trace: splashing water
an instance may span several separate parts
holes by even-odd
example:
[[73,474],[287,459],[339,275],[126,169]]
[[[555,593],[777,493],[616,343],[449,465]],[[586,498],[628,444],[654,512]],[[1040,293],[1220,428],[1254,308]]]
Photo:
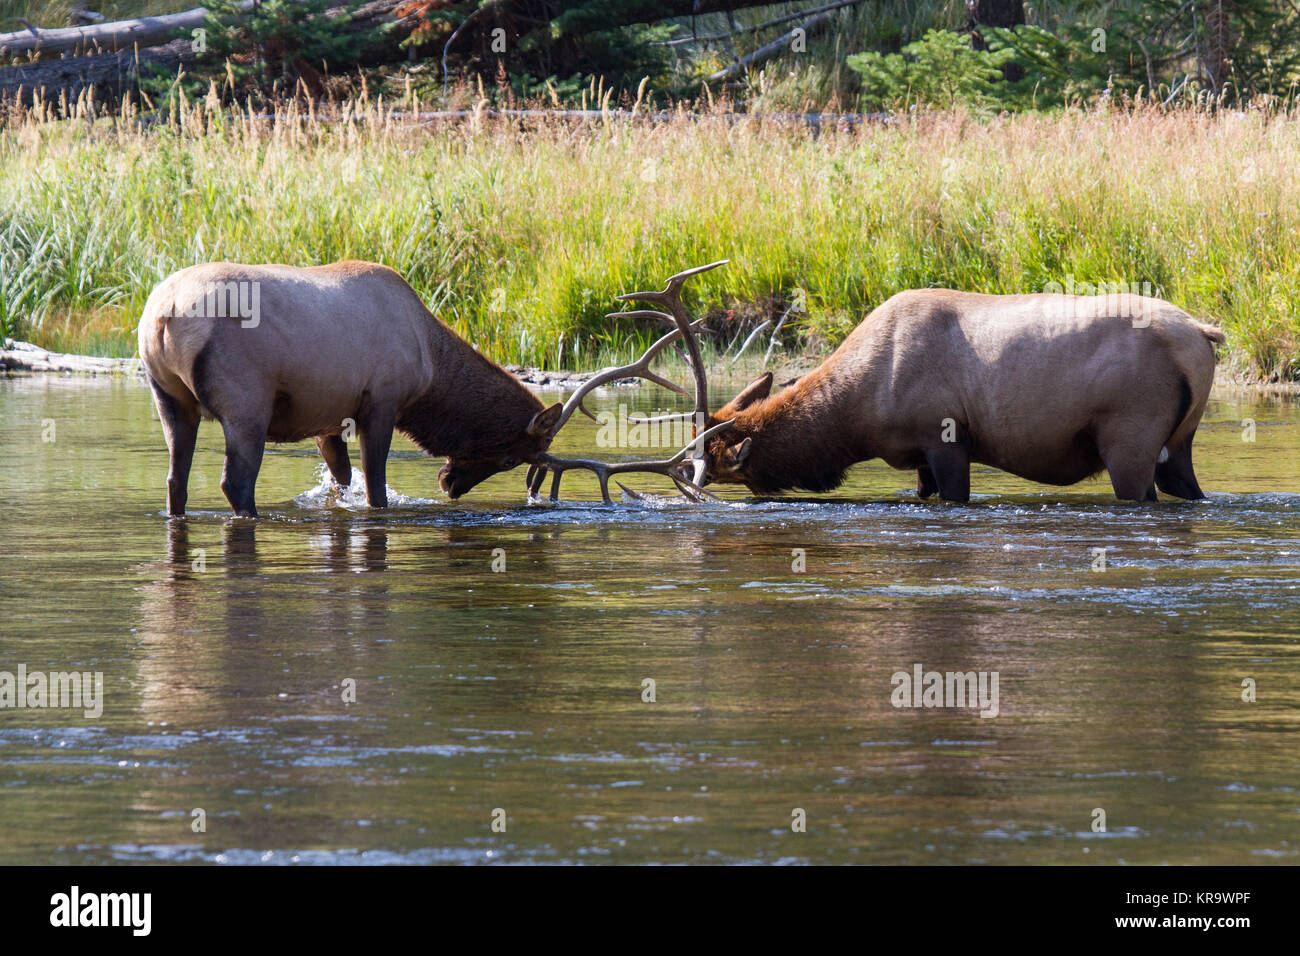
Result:
[[[316,486],[294,497],[294,504],[302,508],[319,509],[340,508],[351,511],[363,511],[369,508],[366,492],[366,484],[363,470],[353,467],[350,484],[345,488],[336,483],[325,464],[321,463],[315,470]],[[435,500],[402,495],[386,484],[388,508],[412,507],[433,504]]]

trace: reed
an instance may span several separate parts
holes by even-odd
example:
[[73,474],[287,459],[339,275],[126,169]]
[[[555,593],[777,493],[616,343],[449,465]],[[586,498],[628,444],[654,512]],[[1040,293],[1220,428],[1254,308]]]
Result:
[[5,331],[50,346],[131,354],[136,320],[152,285],[176,268],[211,260],[311,264],[349,258],[383,261],[399,271],[450,325],[497,360],[554,368],[588,368],[633,354],[658,332],[641,323],[608,321],[617,294],[655,285],[680,268],[728,257],[732,266],[701,276],[688,291],[690,307],[711,313],[722,343],[793,308],[782,337],[785,347],[822,355],[872,308],[902,289],[931,286],[1004,293],[1042,291],[1055,282],[1141,284],[1228,332],[1232,367],[1243,375],[1274,381],[1300,377],[1300,117],[1191,109],[1078,111],[979,119],[957,114],[925,114],[897,123],[818,132],[767,121],[680,112],[666,122],[540,120],[527,125],[489,118],[421,125],[419,102],[348,101],[324,114],[289,104],[270,117],[177,97],[166,116],[98,112],[84,101],[10,114],[0,130],[0,321]]

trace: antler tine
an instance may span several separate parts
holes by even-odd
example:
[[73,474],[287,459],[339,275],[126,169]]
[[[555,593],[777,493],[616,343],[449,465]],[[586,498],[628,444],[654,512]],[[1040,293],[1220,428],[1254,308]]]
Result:
[[548,469],[554,472],[549,500],[558,501],[561,478],[564,472],[574,468],[591,470],[599,479],[603,503],[612,504],[608,487],[610,476],[636,472],[656,473],[684,483],[700,494],[710,494],[700,487],[704,462],[702,457],[693,457],[694,475],[689,479],[676,473],[675,469],[679,468],[693,452],[703,448],[704,441],[731,426],[732,420],[717,424],[701,433],[670,458],[661,460],[608,463],[589,459],[564,459],[545,454],[539,459],[535,475],[530,469],[529,497],[535,497]]
[[[606,318],[656,318],[665,321],[671,325],[675,325],[675,321],[672,315],[657,310],[643,309],[635,310],[615,312],[606,314]],[[624,299],[628,297],[625,296],[618,296],[619,299]],[[692,325],[699,325],[698,321]]]
[[689,355],[689,360],[696,383],[695,412],[697,427],[707,420],[709,413],[707,393],[707,379],[698,343],[692,332],[693,324],[686,313],[680,298],[680,291],[685,279],[725,264],[730,260],[720,260],[715,262],[680,272],[669,278],[665,288],[659,292],[639,292],[624,294],[617,297],[620,301],[636,301],[649,302],[666,307],[681,333]]
[[[716,495],[702,488],[696,487],[684,479],[674,478],[674,482],[685,498],[696,503],[709,499],[719,501],[723,500]],[[639,501],[646,501],[650,498],[616,481],[617,486],[628,496]]]
[[[667,322],[671,325],[676,325],[675,320],[671,315],[655,310],[635,310],[607,314],[606,318],[656,318]],[[691,357],[675,344],[672,349],[682,360],[688,369],[694,370],[694,364]],[[691,323],[690,327],[694,332],[709,335],[715,334],[714,331],[703,327],[704,319],[700,319]]]
[[[686,390],[651,371],[648,364],[668,345],[680,339],[687,348],[686,360],[695,378],[695,410],[687,417],[678,413],[645,421],[678,420],[685,417],[693,419],[697,435],[671,458],[659,461],[625,461],[611,464],[588,459],[561,459],[545,453],[539,456],[529,469],[526,480],[529,498],[535,498],[548,471],[553,472],[550,496],[552,501],[558,500],[560,484],[565,470],[580,468],[592,471],[598,478],[604,503],[611,504],[608,485],[610,476],[632,472],[658,473],[670,477],[683,494],[698,501],[704,496],[715,497],[701,487],[706,471],[704,440],[731,426],[728,420],[703,430],[709,415],[706,373],[696,334],[704,320],[691,321],[680,298],[681,287],[687,278],[726,264],[730,260],[720,260],[674,274],[662,291],[629,293],[616,297],[621,301],[642,301],[665,307],[667,311],[640,309],[608,314],[608,318],[654,318],[670,322],[677,327],[658,340],[635,362],[628,365],[603,369],[578,388],[567,400],[550,434],[553,438],[577,410],[596,420],[582,403],[585,396],[600,385],[617,378],[634,375],[685,395],[689,394]],[[679,472],[689,455],[692,468],[690,479]]]
[[[608,313],[605,318],[655,318],[675,326],[677,322],[672,315],[657,310],[643,309]],[[702,318],[690,323],[690,327],[694,332],[709,335],[717,334],[712,330],[702,327],[706,319]],[[673,348],[685,361],[689,362],[688,358],[675,347]]]
[[622,300],[644,300],[648,301],[655,297],[667,294],[673,290],[674,286],[680,288],[684,280],[693,276],[716,268],[729,263],[730,259],[722,259],[714,262],[684,270],[670,277],[663,292],[655,293],[631,293],[618,296]]
[[583,398],[593,390],[609,381],[634,375],[684,395],[690,394],[685,388],[663,378],[649,369],[649,364],[667,346],[683,335],[681,328],[676,328],[652,344],[639,359],[629,365],[605,368],[583,383],[569,398],[564,405],[559,418],[551,433],[556,434],[567,422],[575,411],[581,410],[588,418],[596,419],[583,405]]
[[539,464],[533,464],[529,466],[526,477],[526,487],[529,499],[535,498],[540,487],[547,473],[547,469]]

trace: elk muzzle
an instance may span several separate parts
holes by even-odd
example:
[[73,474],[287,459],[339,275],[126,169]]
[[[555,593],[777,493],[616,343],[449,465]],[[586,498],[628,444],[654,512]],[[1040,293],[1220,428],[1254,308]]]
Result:
[[463,496],[477,485],[502,469],[497,462],[468,461],[467,462],[449,460],[439,472],[439,487],[453,500]]

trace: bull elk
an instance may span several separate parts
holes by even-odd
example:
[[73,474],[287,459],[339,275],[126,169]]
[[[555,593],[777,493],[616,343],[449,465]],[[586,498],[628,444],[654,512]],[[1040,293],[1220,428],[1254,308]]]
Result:
[[[700,381],[694,418],[701,430],[689,463],[683,453],[659,466],[681,483],[688,463],[694,470],[688,488],[711,483],[739,483],[762,495],[794,489],[822,492],[839,486],[851,464],[879,457],[894,468],[918,471],[917,495],[961,502],[970,500],[970,464],[983,463],[1032,481],[1064,487],[1108,470],[1114,493],[1122,500],[1155,501],[1157,490],[1185,499],[1204,498],[1192,467],[1192,440],[1207,403],[1222,333],[1163,300],[1133,295],[986,295],[939,289],[901,292],[874,310],[821,366],[773,396],[770,371],[710,416],[693,329],[670,282],[670,293],[653,294],[672,311]],[[605,478],[618,467],[576,462]]]
[[311,268],[271,265],[204,264],[181,270],[161,282],[150,294],[139,327],[139,352],[148,376],[170,455],[167,494],[169,515],[183,515],[198,425],[204,411],[222,425],[226,446],[221,488],[237,515],[257,516],[254,492],[265,444],[314,438],[334,480],[345,486],[351,482],[351,465],[343,433],[355,422],[370,506],[386,507],[386,461],[394,427],[406,434],[426,453],[449,458],[439,474],[440,487],[454,499],[493,474],[542,457],[558,428],[561,405],[546,407],[515,378],[474,349],[428,311],[414,290],[394,270],[371,263],[347,261]]

